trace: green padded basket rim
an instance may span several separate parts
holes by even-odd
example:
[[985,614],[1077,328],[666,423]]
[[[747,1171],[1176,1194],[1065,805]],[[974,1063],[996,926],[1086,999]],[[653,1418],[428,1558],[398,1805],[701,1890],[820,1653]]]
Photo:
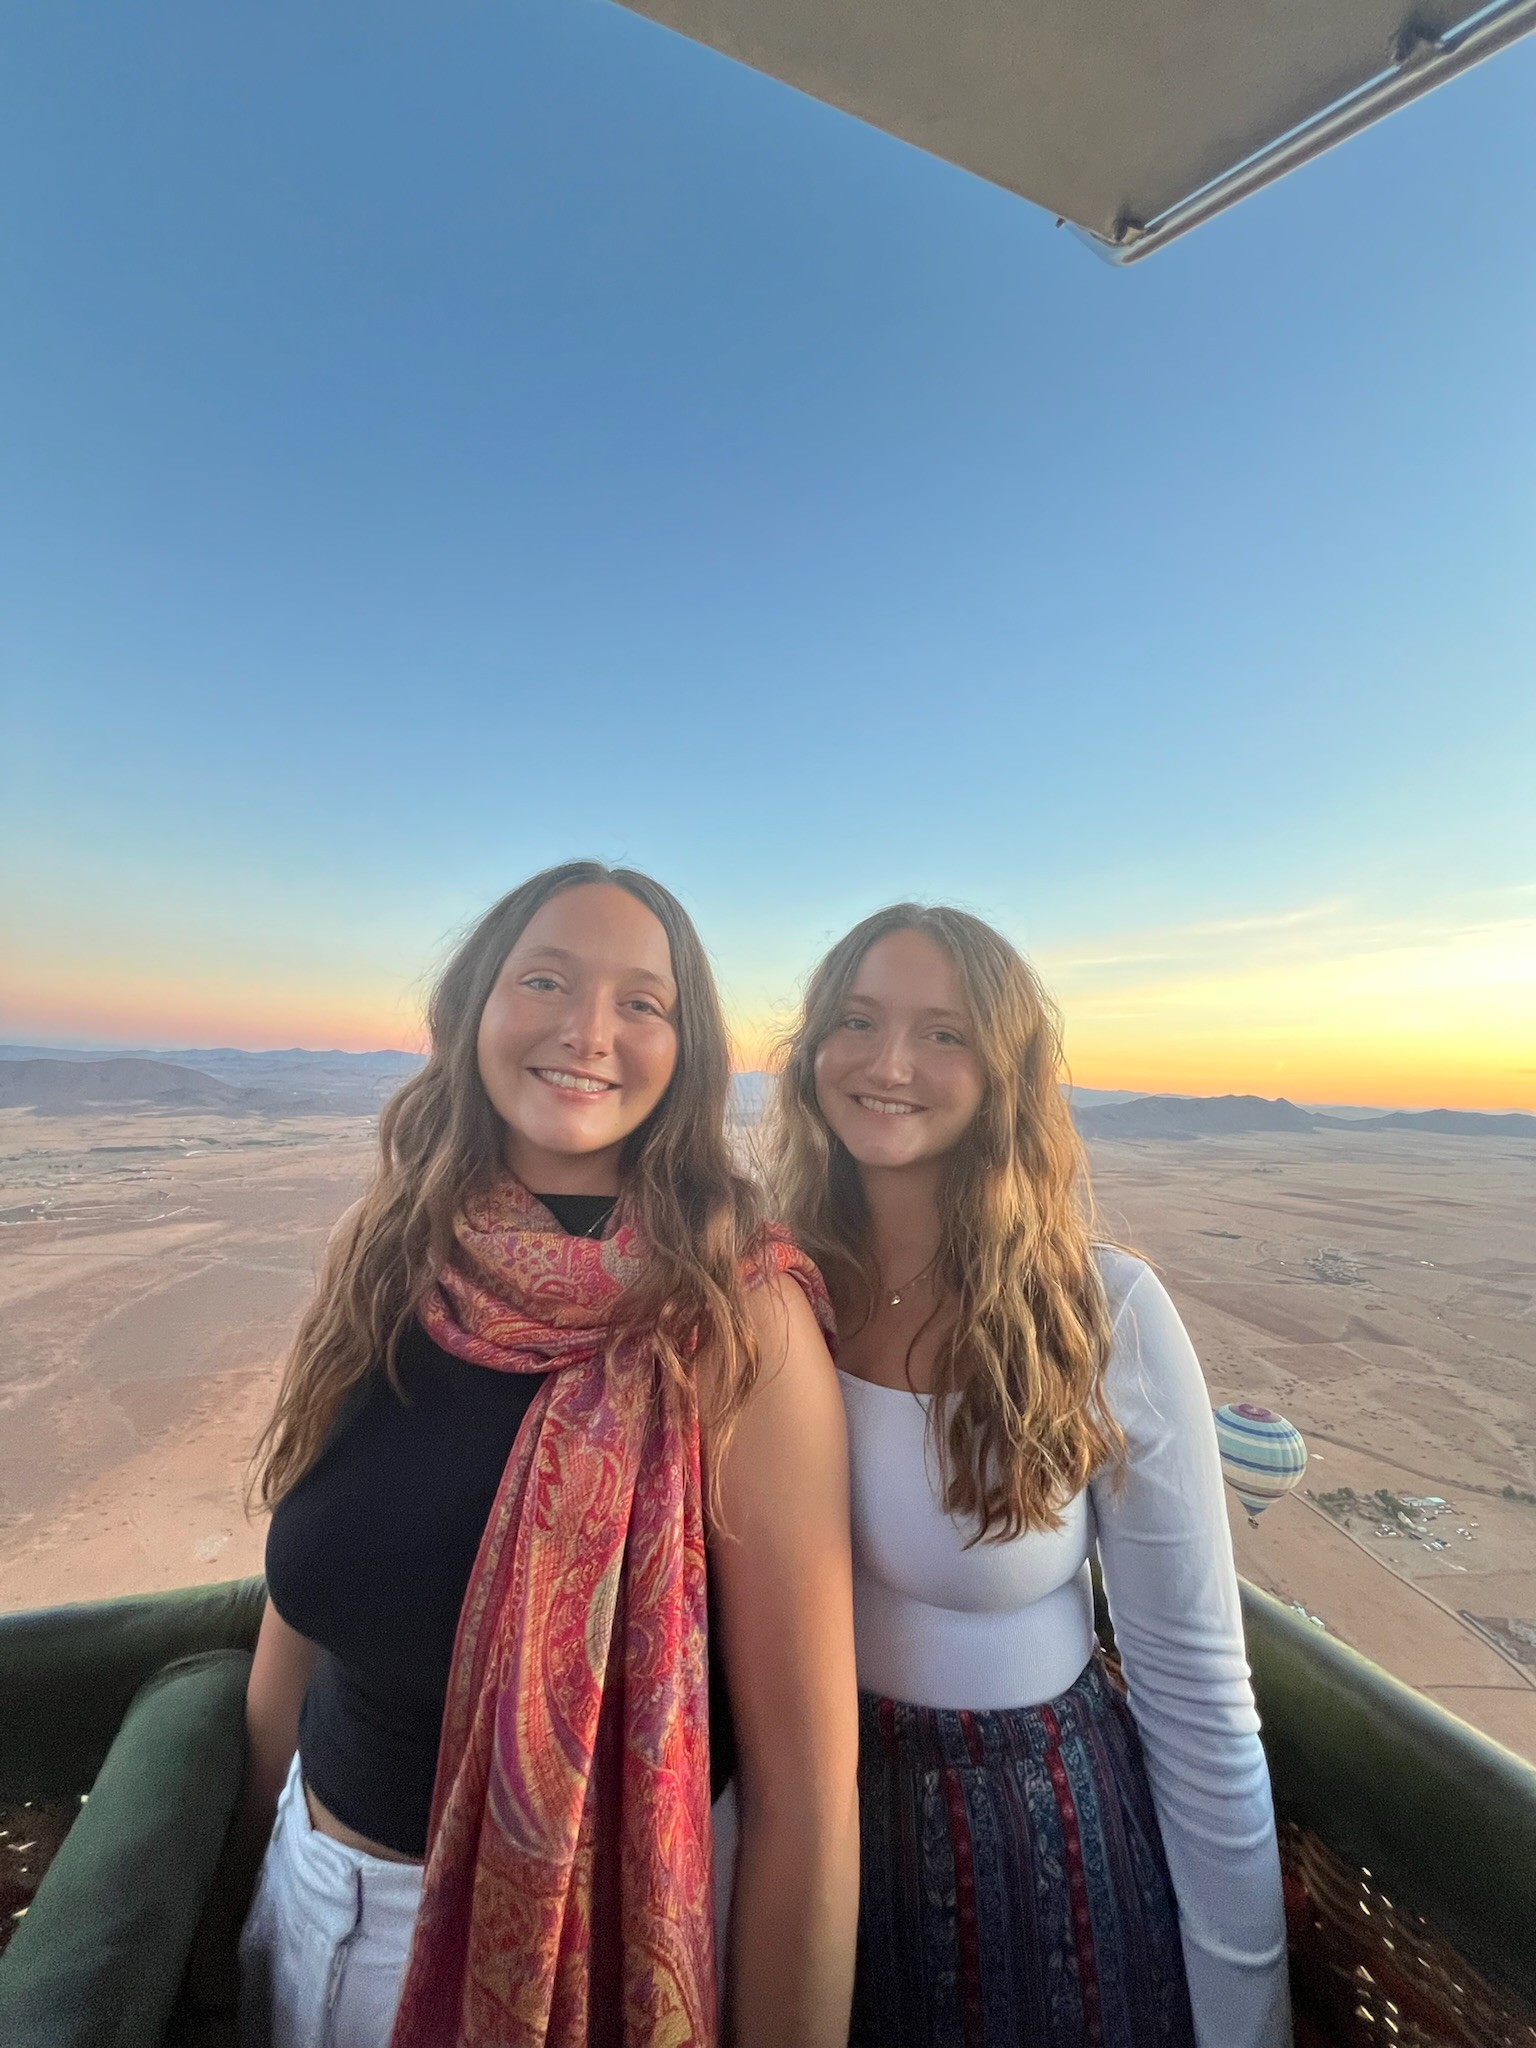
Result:
[[125,2048],[159,2048],[175,2005],[185,1962],[239,1792],[243,1750],[243,1700],[252,1657],[244,1647],[217,1646],[174,1658],[148,1675],[135,1693],[85,1805],[44,1878],[0,1965],[0,2020],[6,2039],[37,2048],[72,2048],[107,2038]]
[[1278,1811],[1320,1837],[1337,1854],[1369,1871],[1381,1891],[1423,1916],[1489,1981],[1536,2008],[1536,1768],[1245,1581],[1242,1590],[1249,1654]]
[[266,1598],[264,1576],[257,1574],[229,1580],[146,1593],[130,1593],[91,1601],[56,1603],[47,1607],[15,1610],[0,1615],[0,1645],[8,1638],[44,1633],[64,1621],[77,1625],[87,1616],[110,1622],[118,1619],[191,1617],[204,1608],[211,1617],[233,1611],[245,1613],[247,1600],[256,1602],[252,1615],[255,1625],[247,1628],[243,1618],[237,1640],[206,1642],[200,1648],[251,1648]]
[[0,1799],[63,1798],[88,1790],[140,1685],[152,1674],[183,1655],[219,1648],[251,1650],[259,1628],[265,1595],[260,1577],[0,1615]]
[[[1315,1833],[1338,1854],[1369,1869],[1385,1891],[1422,1914],[1491,1981],[1536,2005],[1536,1827],[1536,1768],[1247,1582],[1240,1582],[1250,1659],[1278,1810]],[[0,1617],[0,1686],[5,1662],[32,1636],[39,1641],[135,1622],[176,1624],[182,1654],[200,1647],[251,1647],[259,1623],[265,1588],[260,1577]],[[211,1638],[195,1640],[198,1609],[206,1607]]]

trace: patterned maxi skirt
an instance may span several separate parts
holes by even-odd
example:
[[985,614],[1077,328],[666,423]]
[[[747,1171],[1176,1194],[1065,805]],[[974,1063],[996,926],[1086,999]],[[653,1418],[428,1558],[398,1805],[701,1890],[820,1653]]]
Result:
[[1193,2032],[1175,1903],[1136,1729],[1097,1654],[1069,1690],[1041,1706],[997,1711],[932,1710],[860,1694],[862,1880],[857,1971],[850,2048],[1193,2048]]

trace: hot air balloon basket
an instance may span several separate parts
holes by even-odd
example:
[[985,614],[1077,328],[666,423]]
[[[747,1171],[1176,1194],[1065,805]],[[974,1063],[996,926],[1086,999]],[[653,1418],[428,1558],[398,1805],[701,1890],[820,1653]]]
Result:
[[1468,2048],[1536,2048],[1536,2015],[1490,1985],[1420,1916],[1397,1905],[1378,1888],[1370,1872],[1340,1857],[1315,1835],[1289,1822],[1280,1829],[1298,2048]]
[[44,1875],[82,1805],[79,1797],[58,1801],[30,1801],[0,1804],[0,1956],[27,1911]]

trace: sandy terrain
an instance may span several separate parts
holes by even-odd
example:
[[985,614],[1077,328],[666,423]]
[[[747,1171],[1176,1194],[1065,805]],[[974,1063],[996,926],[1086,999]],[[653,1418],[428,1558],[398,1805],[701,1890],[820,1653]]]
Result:
[[[1536,1760],[1536,1501],[1505,1498],[1503,1488],[1536,1495],[1536,1146],[1518,1141],[1324,1132],[1093,1146],[1105,1228],[1154,1259],[1187,1319],[1216,1399],[1253,1395],[1285,1411],[1309,1437],[1311,1493],[1443,1497],[1445,1512],[1417,1515],[1423,1534],[1387,1533],[1378,1513],[1331,1514],[1303,1493],[1271,1509],[1254,1529],[1231,1501],[1240,1569],[1478,1726]],[[230,1577],[260,1568],[261,1536],[240,1507],[245,1464],[327,1229],[356,1191],[371,1162],[372,1124],[361,1116],[234,1120],[214,1117],[41,1118],[0,1111],[0,1610]]]
[[277,1372],[330,1225],[355,1194],[372,1158],[372,1120],[337,1116],[250,1120],[201,1115],[50,1118],[0,1111],[0,1610],[220,1579],[260,1569],[261,1531],[247,1522],[241,1504],[247,1455],[270,1406]]
[[[1152,1257],[1184,1315],[1216,1400],[1253,1396],[1284,1412],[1306,1435],[1312,1458],[1299,1494],[1267,1511],[1255,1529],[1228,1496],[1240,1569],[1259,1586],[1304,1606],[1335,1634],[1510,1746],[1536,1761],[1536,1499],[1507,1499],[1504,1488],[1536,1496],[1536,1145],[1517,1141],[1321,1132],[1092,1146],[1096,1186],[1105,1228]],[[1446,1505],[1410,1516],[1424,1531],[1414,1537],[1375,1513],[1342,1511],[1336,1498],[1348,1487],[1357,1496],[1440,1497]],[[1334,1514],[1317,1504],[1321,1494],[1335,1496]]]

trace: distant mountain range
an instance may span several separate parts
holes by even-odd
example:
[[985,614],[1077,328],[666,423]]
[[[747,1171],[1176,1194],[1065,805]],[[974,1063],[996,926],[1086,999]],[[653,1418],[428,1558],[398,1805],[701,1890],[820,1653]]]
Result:
[[1214,1097],[1146,1096],[1107,1105],[1074,1107],[1074,1119],[1083,1137],[1130,1140],[1157,1138],[1181,1139],[1266,1132],[1312,1132],[1329,1129],[1363,1132],[1395,1131],[1466,1137],[1511,1137],[1536,1139],[1536,1116],[1517,1113],[1489,1114],[1441,1109],[1419,1112],[1351,1113],[1337,1114],[1303,1108],[1287,1100],[1244,1095]]
[[94,1107],[135,1107],[212,1109],[228,1113],[243,1112],[242,1092],[211,1077],[174,1064],[133,1057],[77,1062],[40,1057],[13,1059],[0,1064],[0,1108],[24,1107],[47,1113],[66,1113]]
[[[1073,1086],[1068,1090],[1074,1121],[1084,1137],[1130,1140],[1161,1138],[1179,1140],[1263,1132],[1310,1132],[1323,1129],[1415,1131],[1432,1135],[1536,1138],[1536,1117],[1519,1113],[1489,1114],[1448,1110],[1409,1112],[1338,1106],[1324,1110],[1250,1095],[1209,1097],[1138,1095],[1131,1091],[1095,1090]],[[745,1073],[733,1077],[733,1115],[738,1122],[753,1123],[765,1108],[773,1078],[764,1073]]]
[[229,1048],[114,1053],[0,1045],[0,1107],[26,1107],[48,1115],[98,1107],[125,1110],[201,1110],[236,1115],[366,1114],[376,1109],[422,1062],[418,1055],[393,1051],[356,1054],[298,1049],[255,1053]]
[[1082,1135],[1106,1138],[1183,1138],[1269,1131],[1311,1131],[1315,1126],[1313,1114],[1287,1101],[1248,1096],[1197,1098],[1174,1096],[1145,1096],[1106,1106],[1074,1107],[1074,1119]]
[[[60,1114],[96,1107],[151,1111],[200,1110],[236,1115],[368,1113],[379,1107],[422,1062],[421,1056],[396,1050],[362,1053],[293,1049],[261,1053],[228,1048],[122,1053],[0,1044],[0,1107]],[[1536,1116],[1447,1110],[1384,1111],[1345,1105],[1314,1107],[1249,1095],[1199,1096],[1149,1095],[1074,1087],[1068,1091],[1074,1119],[1084,1137],[1107,1140],[1190,1139],[1270,1132],[1304,1133],[1330,1129],[1453,1136],[1536,1138]],[[732,1077],[732,1122],[750,1126],[762,1115],[774,1082],[766,1072],[747,1072]]]
[[1363,1124],[1379,1129],[1420,1131],[1444,1135],[1467,1136],[1501,1135],[1530,1138],[1536,1136],[1536,1116],[1519,1113],[1495,1114],[1438,1109],[1425,1112],[1395,1112],[1372,1119],[1353,1120],[1319,1115],[1315,1120],[1319,1126],[1358,1128]]

